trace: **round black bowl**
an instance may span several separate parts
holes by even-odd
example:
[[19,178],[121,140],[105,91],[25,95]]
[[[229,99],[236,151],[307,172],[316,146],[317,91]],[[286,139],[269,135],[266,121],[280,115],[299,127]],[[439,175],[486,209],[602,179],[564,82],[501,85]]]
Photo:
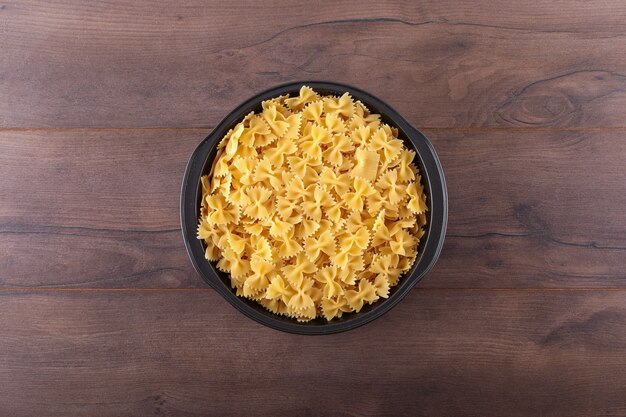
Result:
[[[183,178],[181,197],[181,220],[183,237],[192,264],[202,279],[243,314],[269,327],[287,332],[303,334],[329,334],[352,329],[378,318],[398,303],[424,276],[434,265],[442,249],[447,223],[447,191],[441,164],[431,144],[422,133],[413,127],[391,107],[372,95],[359,89],[338,83],[308,81],[292,83],[275,87],[254,96],[236,108],[214,128],[207,138],[200,143],[191,156]],[[399,129],[399,138],[417,152],[416,160],[428,198],[429,211],[425,234],[419,244],[417,259],[411,270],[402,276],[398,284],[391,289],[389,297],[363,307],[360,312],[345,314],[340,318],[328,322],[322,319],[301,323],[293,319],[271,313],[254,301],[236,296],[227,274],[220,271],[204,257],[205,248],[203,243],[196,237],[201,195],[201,176],[208,174],[217,152],[216,146],[226,132],[251,111],[261,111],[261,101],[285,94],[297,95],[302,85],[307,85],[323,95],[340,95],[347,92],[365,104],[372,112],[381,114],[384,122]]]

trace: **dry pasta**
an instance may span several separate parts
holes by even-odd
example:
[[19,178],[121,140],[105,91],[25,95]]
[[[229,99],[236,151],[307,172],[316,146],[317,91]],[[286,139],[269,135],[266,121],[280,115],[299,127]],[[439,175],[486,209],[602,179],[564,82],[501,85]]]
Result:
[[364,104],[355,100],[347,93],[339,97],[323,96],[304,85],[296,97],[282,96],[262,102],[262,112],[249,114],[223,137],[210,174],[202,177],[202,198],[197,237],[206,245],[205,259],[215,262],[218,269],[228,274],[237,295],[255,300],[270,311],[304,321],[320,317],[330,320],[349,312],[359,312],[363,306],[388,297],[390,288],[397,284],[402,274],[411,268],[416,258],[419,241],[423,234],[428,208],[419,172],[413,163],[415,152],[406,148],[396,129],[382,122],[379,114],[370,113]]

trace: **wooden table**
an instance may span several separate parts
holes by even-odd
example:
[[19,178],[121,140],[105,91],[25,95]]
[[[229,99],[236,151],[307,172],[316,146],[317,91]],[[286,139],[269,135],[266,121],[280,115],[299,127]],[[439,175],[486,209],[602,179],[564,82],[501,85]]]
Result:
[[[301,4],[285,2],[131,1],[2,1],[0,10],[0,416],[206,416],[403,416],[625,416],[626,412],[626,6],[623,0],[534,2],[502,1],[332,1]],[[303,79],[339,81],[360,87],[386,100],[431,139],[441,157],[448,181],[450,214],[448,233],[439,264],[398,307],[377,321],[351,332],[324,337],[303,337],[272,331],[244,317],[200,281],[186,256],[179,226],[179,193],[184,165],[195,146],[228,111],[256,92],[276,84]]]

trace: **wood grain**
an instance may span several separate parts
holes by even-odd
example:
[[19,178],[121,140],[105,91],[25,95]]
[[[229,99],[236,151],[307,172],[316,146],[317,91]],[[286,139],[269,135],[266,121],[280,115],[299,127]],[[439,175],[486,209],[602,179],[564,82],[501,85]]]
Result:
[[[405,416],[626,416],[626,122],[626,3],[620,0],[587,1],[445,0],[267,2],[72,0],[0,0],[0,417],[51,416]],[[244,317],[200,281],[185,254],[179,223],[179,193],[183,172],[192,150],[229,111],[256,92],[280,83],[306,79],[339,81],[365,89],[391,104],[415,126],[426,129],[441,158],[448,181],[450,218],[444,249],[436,268],[392,311],[371,324],[344,334],[305,338],[273,331]]]
[[95,417],[129,415],[204,416],[276,416],[281,415],[342,416],[484,416],[488,415],[511,416],[614,416],[626,414],[623,388],[626,382],[626,293],[601,291],[540,293],[518,291],[414,292],[383,318],[349,333],[320,337],[294,336],[270,330],[244,317],[213,292],[69,292],[0,294],[0,387],[0,412],[11,417],[86,415]]
[[38,226],[71,226],[99,229],[158,231],[179,228],[179,194],[186,164],[194,149],[210,131],[144,130],[85,130],[55,131],[41,131],[0,132],[0,192],[2,203],[0,215],[4,223]]
[[623,109],[626,104],[626,58],[623,53],[626,25],[626,6],[619,0],[596,2],[561,1],[521,4],[514,0],[501,1],[495,14],[492,2],[435,1],[313,2],[296,6],[283,1],[264,2],[262,6],[194,0],[157,5],[146,0],[129,3],[68,0],[8,2],[0,7],[0,127],[147,127],[211,126],[242,101],[260,90],[285,82],[310,79],[339,81],[361,87],[389,102],[416,125],[432,127],[511,126],[607,127],[624,126]]
[[[57,131],[3,131],[0,133],[0,232],[0,287],[86,287],[125,288],[204,287],[187,260],[179,228],[179,190],[185,164],[195,145],[209,132],[201,130],[79,130]],[[542,288],[626,287],[626,212],[618,208],[626,206],[626,131],[604,132],[541,131],[432,131],[427,131],[441,157],[448,183],[450,212],[448,233],[440,262],[420,286],[434,288]]]

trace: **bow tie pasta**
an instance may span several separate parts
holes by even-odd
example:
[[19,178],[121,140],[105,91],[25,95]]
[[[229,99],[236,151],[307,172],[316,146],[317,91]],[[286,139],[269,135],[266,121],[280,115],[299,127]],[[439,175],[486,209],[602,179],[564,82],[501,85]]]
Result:
[[218,269],[230,275],[231,284],[237,295],[255,300],[270,311],[304,321],[322,317],[329,321],[346,313],[360,311],[364,305],[388,297],[390,288],[397,284],[402,274],[411,269],[416,258],[419,241],[423,235],[428,207],[420,175],[413,162],[415,152],[406,148],[396,129],[382,122],[379,114],[372,113],[347,93],[339,97],[323,96],[304,85],[296,97],[282,96],[263,102],[261,113],[251,113],[226,134],[218,146],[218,152],[209,175],[202,177],[202,199],[197,237],[205,243],[207,260],[215,262]]

